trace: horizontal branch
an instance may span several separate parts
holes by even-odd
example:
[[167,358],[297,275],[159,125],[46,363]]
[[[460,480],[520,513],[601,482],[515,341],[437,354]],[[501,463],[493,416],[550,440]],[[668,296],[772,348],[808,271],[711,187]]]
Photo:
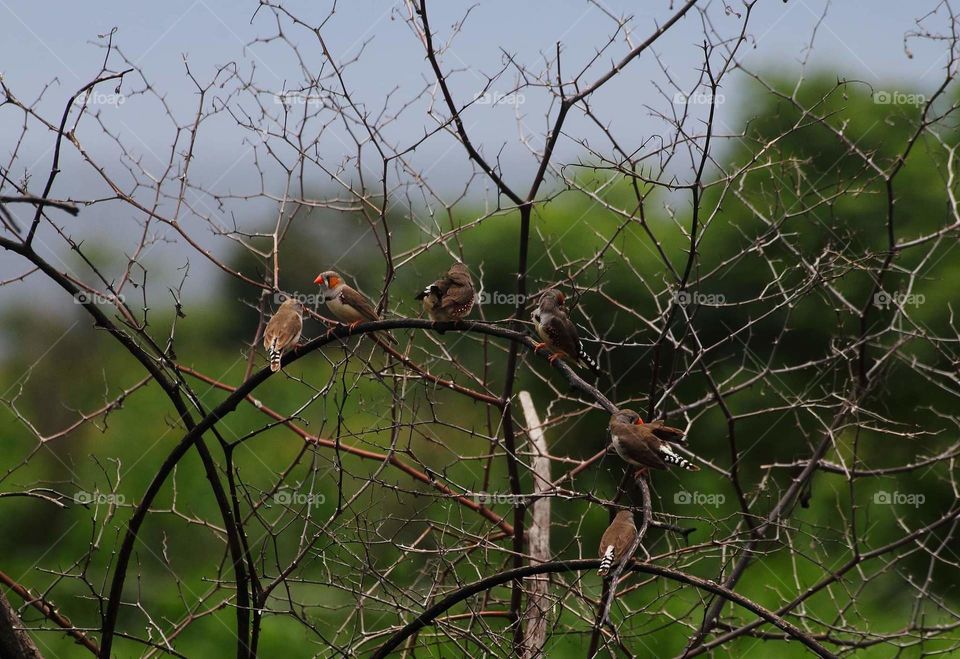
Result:
[[76,205],[72,203],[47,199],[31,195],[22,195],[18,196],[0,196],[0,204],[13,203],[25,203],[55,207],[68,213],[74,216],[78,215],[79,211]]
[[[289,352],[282,362],[285,365],[335,340],[378,331],[398,329],[412,329],[431,330],[441,332],[469,332],[483,334],[509,340],[526,347],[544,357],[549,357],[553,354],[545,348],[537,348],[538,344],[529,334],[501,327],[486,322],[469,320],[437,322],[426,319],[397,318],[359,324],[354,327],[343,325],[336,326],[327,333],[308,342],[296,349]],[[617,413],[618,409],[603,393],[580,377],[574,369],[562,360],[558,359],[551,363],[560,372],[573,388],[582,392],[591,398],[601,407],[611,414]],[[269,370],[265,368],[265,374],[269,376]]]

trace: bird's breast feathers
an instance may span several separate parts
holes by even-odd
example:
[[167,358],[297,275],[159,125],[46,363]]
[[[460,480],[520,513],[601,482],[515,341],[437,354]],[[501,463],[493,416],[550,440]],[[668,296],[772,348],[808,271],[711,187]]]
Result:
[[365,318],[359,309],[353,306],[347,298],[341,293],[328,299],[326,303],[331,312],[341,321],[351,322],[363,321]]

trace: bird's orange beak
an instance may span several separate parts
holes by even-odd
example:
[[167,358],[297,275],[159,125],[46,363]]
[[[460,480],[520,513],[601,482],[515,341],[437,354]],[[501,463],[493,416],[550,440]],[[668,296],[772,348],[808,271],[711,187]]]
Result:
[[638,417],[636,421],[634,422],[636,426],[637,425],[644,425],[643,419]]
[[323,285],[325,283],[323,275],[321,274],[316,277],[314,281],[315,284]]

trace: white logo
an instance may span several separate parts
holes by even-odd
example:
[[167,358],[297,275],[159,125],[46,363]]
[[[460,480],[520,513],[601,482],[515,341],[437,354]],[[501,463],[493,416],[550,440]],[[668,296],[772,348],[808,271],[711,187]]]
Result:
[[895,307],[900,307],[908,305],[917,307],[925,302],[925,297],[923,294],[903,293],[897,293],[891,294],[881,290],[874,294],[873,302],[875,307],[887,309],[892,303]]
[[283,490],[279,490],[273,497],[273,502],[282,505],[305,505],[316,506],[323,505],[326,500],[325,496],[321,493],[304,493],[295,491]]
[[110,93],[105,93],[92,90],[88,90],[74,97],[73,104],[77,106],[92,105],[106,105],[119,106],[126,102],[126,98],[123,94],[118,92]]
[[901,493],[897,491],[892,493],[882,490],[875,493],[873,499],[875,504],[882,505],[910,505],[916,508],[925,503],[925,495],[920,493],[912,494]]
[[525,103],[525,96],[521,93],[512,93],[504,94],[497,92],[479,92],[474,95],[475,102],[480,105],[512,105],[517,106]]
[[709,505],[715,507],[722,505],[725,501],[725,495],[721,494],[707,494],[699,492],[689,492],[680,490],[674,494],[674,503],[677,505],[697,505],[704,506]]
[[717,105],[722,104],[726,101],[724,95],[719,93],[715,95],[710,92],[699,92],[688,95],[681,92],[675,92],[673,99],[673,103],[677,105],[708,105],[712,104]]

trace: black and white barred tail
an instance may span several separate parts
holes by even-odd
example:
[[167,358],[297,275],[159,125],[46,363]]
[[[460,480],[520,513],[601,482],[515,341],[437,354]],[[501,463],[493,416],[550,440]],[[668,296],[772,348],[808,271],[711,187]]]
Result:
[[607,575],[613,565],[615,559],[614,552],[614,545],[609,545],[602,556],[600,565],[598,570],[598,574],[603,577]]
[[415,300],[422,300],[428,296],[432,295],[439,301],[442,297],[442,291],[435,284],[431,284],[422,291],[415,296]]
[[276,347],[276,342],[274,342],[268,350],[268,354],[270,362],[270,368],[272,372],[276,372],[280,370],[281,365],[282,351]]
[[600,375],[601,371],[599,366],[596,362],[581,346],[577,357],[578,361],[584,365],[595,374]]
[[689,471],[699,471],[700,468],[682,456],[673,451],[669,444],[663,443],[659,449],[659,455],[665,463],[675,465]]

